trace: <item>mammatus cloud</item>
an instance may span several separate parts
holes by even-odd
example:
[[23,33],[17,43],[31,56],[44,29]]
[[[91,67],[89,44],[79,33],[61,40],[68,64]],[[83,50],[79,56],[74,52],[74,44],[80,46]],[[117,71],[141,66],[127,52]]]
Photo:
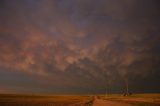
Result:
[[[123,78],[127,77],[131,79],[131,83],[135,84],[133,80],[139,76],[140,78],[149,80],[155,82],[151,85],[155,84],[159,74],[160,50],[159,43],[160,39],[159,32],[160,25],[159,20],[160,16],[159,12],[158,1],[154,0],[150,1],[150,0],[103,0],[72,0],[68,1],[62,0],[38,0],[40,1],[32,0],[25,0],[21,1],[17,0],[2,0],[0,8],[0,67],[1,75],[6,77],[1,77],[2,86],[13,88],[15,91],[19,89],[22,92],[38,91],[39,92],[74,92],[78,93],[89,92],[89,91],[99,93],[105,92],[106,83],[110,83],[112,92],[120,92],[123,85]],[[13,79],[13,85],[10,85],[9,78]],[[158,87],[153,86],[153,88],[147,90],[153,90]],[[18,78],[22,80],[22,82],[15,79],[13,78]],[[148,83],[144,82],[142,88]],[[33,86],[29,89],[24,89],[28,87]],[[40,89],[36,88],[37,85]],[[135,85],[135,89],[138,90]]]

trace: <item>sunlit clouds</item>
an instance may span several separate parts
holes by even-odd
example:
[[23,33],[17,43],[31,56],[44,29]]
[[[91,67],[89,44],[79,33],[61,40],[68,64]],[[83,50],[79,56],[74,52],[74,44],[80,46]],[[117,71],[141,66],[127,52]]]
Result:
[[137,82],[137,86],[141,84],[141,87],[136,87],[136,84],[134,80],[137,77],[142,80],[151,81],[148,83],[154,85],[153,88],[149,88],[148,91],[154,90],[160,88],[157,84],[159,76],[160,50],[160,23],[159,21],[160,17],[158,4],[159,2],[155,0],[100,0],[47,0],[2,0],[0,6],[0,84],[0,92],[2,91],[3,85],[11,90],[22,92],[57,93],[85,93],[83,92],[92,93],[90,92],[99,93],[105,92],[106,82],[110,83],[110,88],[112,92],[121,92],[123,84],[123,77],[129,77],[131,84],[135,86],[135,90],[140,92],[147,83],[146,82],[142,84]]

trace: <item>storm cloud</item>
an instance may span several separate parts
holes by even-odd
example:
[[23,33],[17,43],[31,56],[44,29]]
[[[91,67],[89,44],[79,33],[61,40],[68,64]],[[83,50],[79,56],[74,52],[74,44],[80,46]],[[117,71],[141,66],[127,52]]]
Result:
[[160,92],[159,80],[160,74],[160,65],[159,67],[160,59],[160,15],[159,0],[80,0],[1,0],[0,3],[0,92],[13,92],[54,93],[104,93],[108,85],[111,92],[122,92],[124,84],[123,83],[124,78],[129,78],[129,85],[133,87],[130,89],[134,92]]

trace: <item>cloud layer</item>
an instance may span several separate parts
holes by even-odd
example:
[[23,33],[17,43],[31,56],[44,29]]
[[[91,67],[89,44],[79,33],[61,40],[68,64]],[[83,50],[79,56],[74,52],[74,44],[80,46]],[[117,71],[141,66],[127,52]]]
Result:
[[[0,4],[0,74],[0,80],[1,84],[0,88],[9,88],[14,92],[18,91],[23,92],[70,93],[101,93],[105,92],[106,86],[108,84],[112,92],[121,92],[123,88],[123,81],[125,78],[129,78],[130,84],[135,86],[132,91],[139,92],[145,90],[146,86],[153,86],[150,88],[146,89],[146,92],[160,92],[157,90],[160,86],[155,86],[159,81],[158,77],[160,76],[159,72],[160,68],[158,64],[160,63],[160,21],[159,23],[160,15],[158,4],[158,0],[99,0],[68,0],[70,1],[62,0],[2,0]],[[142,82],[134,81],[137,77],[142,80]],[[142,87],[138,87],[141,82]]]

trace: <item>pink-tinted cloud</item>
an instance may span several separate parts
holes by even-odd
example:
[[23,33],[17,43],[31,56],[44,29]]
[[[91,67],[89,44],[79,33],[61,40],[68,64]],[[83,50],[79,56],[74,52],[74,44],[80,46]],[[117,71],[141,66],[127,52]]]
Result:
[[[34,0],[14,1],[10,0],[2,1],[0,8],[0,67],[2,74],[13,77],[13,79],[17,76],[27,82],[28,79],[24,79],[18,74],[23,74],[32,79],[34,76],[38,87],[44,86],[48,87],[43,91],[47,90],[51,91],[52,88],[57,87],[57,89],[64,88],[62,90],[75,88],[78,92],[94,88],[104,91],[106,82],[107,78],[111,80],[107,81],[111,84],[119,82],[122,77],[127,76],[135,78],[137,76],[142,76],[146,77],[153,73],[158,73],[159,67],[158,63],[160,59],[159,52],[159,43],[160,39],[159,34],[160,27],[159,22],[159,9],[157,1],[141,0],[143,1],[133,0],[98,0],[75,0],[68,1],[62,0],[40,0],[38,1]],[[34,85],[31,80],[28,84]],[[5,78],[1,81],[5,83]],[[24,84],[22,88],[25,92]],[[35,85],[32,89],[35,91]],[[6,74],[4,70],[9,73]],[[20,86],[22,82],[19,82]]]

